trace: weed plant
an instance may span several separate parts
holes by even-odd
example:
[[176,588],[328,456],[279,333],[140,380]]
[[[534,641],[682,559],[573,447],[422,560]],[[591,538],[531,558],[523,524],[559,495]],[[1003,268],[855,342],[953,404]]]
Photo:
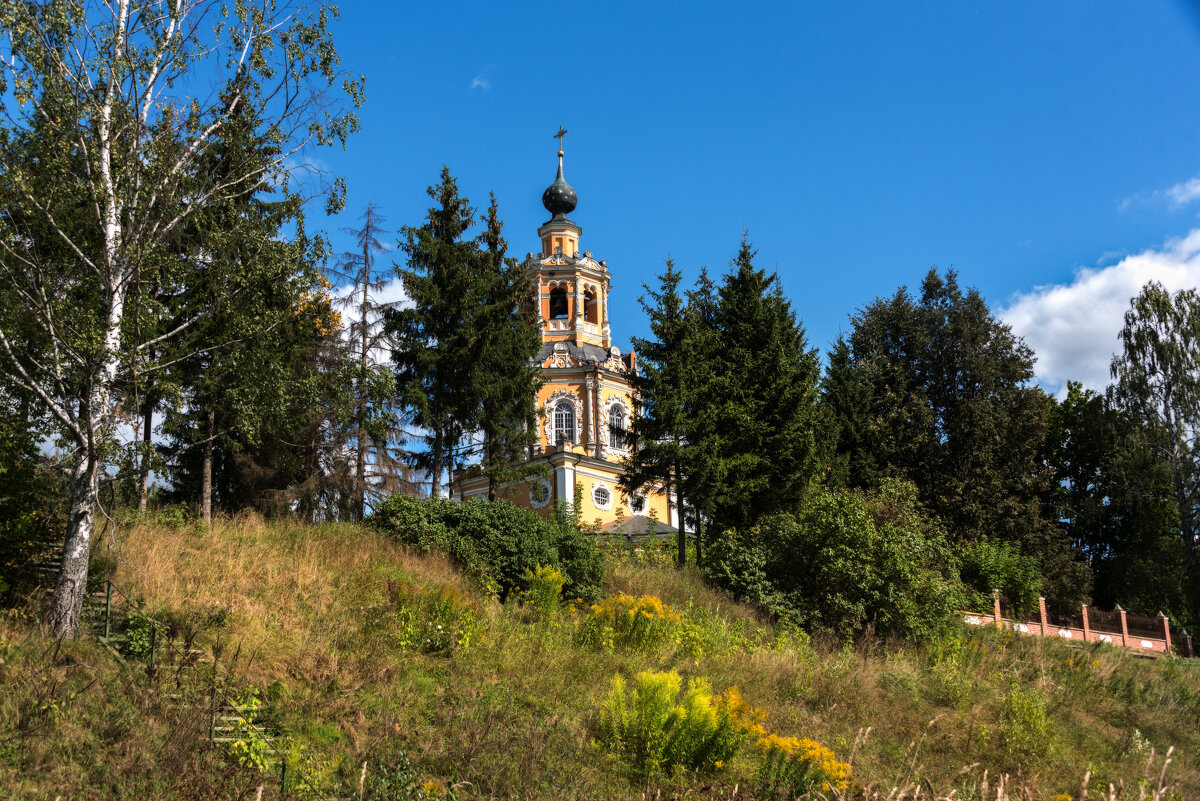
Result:
[[[613,676],[626,677],[623,712],[631,716],[639,674],[677,674],[680,683],[668,706],[703,733],[735,706],[729,687],[780,737],[815,741],[854,771],[848,790],[824,777],[808,791],[810,798],[1049,799],[1059,794],[1091,799],[1200,799],[1200,668],[1183,660],[1143,658],[1129,651],[950,625],[919,646],[866,634],[849,641],[781,625],[707,585],[693,567],[677,572],[666,549],[606,554],[599,596],[656,597],[674,634],[631,647],[597,648],[580,635],[595,598],[546,619],[519,603],[501,604],[449,558],[368,526],[275,524],[244,516],[216,521],[210,529],[143,522],[109,529],[97,552],[118,589],[135,598],[204,661],[194,668],[219,674],[232,692],[255,685],[264,701],[254,722],[285,738],[290,780],[285,797],[610,799],[733,797],[770,797],[772,789],[796,790],[802,783],[763,765],[762,734],[748,734],[729,759],[678,745],[646,746],[645,771],[622,743],[639,741],[637,724],[614,725]],[[256,798],[279,798],[278,777],[239,763],[208,739],[208,714],[189,677],[167,658],[152,677],[143,658],[128,655],[124,666],[92,639],[55,644],[38,622],[38,599],[34,597],[0,619],[0,798],[103,799]],[[706,703],[688,702],[689,682],[703,679]],[[452,633],[427,650],[422,641],[440,625]],[[512,584],[530,593],[523,567]]]

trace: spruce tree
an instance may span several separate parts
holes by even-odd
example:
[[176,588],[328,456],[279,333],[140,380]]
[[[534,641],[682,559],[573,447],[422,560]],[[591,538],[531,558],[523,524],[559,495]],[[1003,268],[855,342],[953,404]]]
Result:
[[830,352],[828,363],[821,387],[821,406],[829,427],[826,481],[835,487],[874,488],[880,476],[875,457],[868,440],[871,406],[871,388],[855,365],[851,348],[844,337],[839,337]]
[[621,489],[630,495],[647,483],[655,481],[675,491],[678,515],[677,566],[683,568],[686,552],[684,503],[686,478],[700,476],[692,467],[693,452],[690,448],[689,413],[694,405],[692,394],[695,390],[689,371],[694,336],[685,301],[679,290],[682,277],[669,257],[656,290],[646,285],[639,302],[647,316],[652,339],[632,338],[632,344],[638,355],[638,369],[629,375],[638,407],[632,426],[633,448],[621,480]]
[[390,313],[387,328],[393,339],[398,401],[409,413],[413,424],[423,431],[425,450],[412,454],[413,465],[429,474],[432,497],[441,496],[443,470],[453,469],[453,454],[464,433],[472,429],[478,414],[477,394],[471,392],[473,347],[480,334],[465,323],[472,318],[472,277],[478,258],[476,245],[465,235],[474,222],[474,210],[460,193],[448,167],[443,166],[439,183],[426,190],[436,204],[429,209],[423,226],[402,228],[407,267],[396,267],[412,306]]
[[474,379],[471,383],[479,398],[478,432],[480,440],[480,470],[487,476],[489,500],[494,500],[497,486],[524,477],[529,470],[521,464],[528,459],[529,448],[537,442],[537,391],[544,379],[535,358],[541,344],[540,331],[534,310],[526,303],[532,290],[530,275],[512,258],[507,256],[507,243],[502,235],[503,223],[499,218],[496,200],[492,193],[479,238],[470,314],[473,348],[471,363]]
[[816,352],[808,348],[804,332],[781,288],[778,276],[753,266],[755,252],[744,235],[738,253],[719,289],[714,321],[719,340],[719,351],[707,355],[717,379],[706,391],[717,433],[716,455],[722,480],[713,486],[712,520],[720,527],[747,528],[766,514],[796,509],[818,466],[817,406],[819,370]]

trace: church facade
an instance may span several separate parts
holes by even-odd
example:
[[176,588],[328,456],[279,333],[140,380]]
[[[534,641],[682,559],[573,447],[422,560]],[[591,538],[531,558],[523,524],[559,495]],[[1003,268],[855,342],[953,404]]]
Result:
[[[628,497],[618,488],[622,460],[629,456],[628,431],[636,409],[626,372],[636,369],[636,353],[623,353],[613,345],[608,310],[611,282],[607,262],[580,248],[581,227],[566,216],[577,207],[577,195],[564,178],[560,138],[557,178],[543,193],[543,204],[552,217],[538,229],[541,250],[527,254],[523,267],[531,275],[534,288],[532,301],[541,331],[542,346],[536,358],[546,380],[537,397],[541,416],[538,442],[531,451],[531,465],[542,465],[544,474],[503,488],[497,494],[521,506],[550,511],[559,500],[573,504],[576,486],[581,490],[581,519],[609,530],[644,531],[653,526],[662,532],[676,526],[675,506],[661,487],[650,486]],[[455,498],[488,497],[487,478],[479,476],[455,481]]]

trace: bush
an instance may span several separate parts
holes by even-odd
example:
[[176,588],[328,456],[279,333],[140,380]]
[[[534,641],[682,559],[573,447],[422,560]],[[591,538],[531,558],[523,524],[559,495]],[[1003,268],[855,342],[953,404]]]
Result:
[[453,587],[444,586],[433,588],[416,586],[404,581],[389,581],[387,587],[388,603],[371,606],[365,610],[365,628],[369,631],[381,632],[394,646],[432,654],[449,655],[468,650],[480,629],[480,613],[474,602]]
[[540,566],[535,570],[525,570],[525,585],[520,594],[522,602],[532,608],[539,618],[550,619],[556,615],[566,578],[560,571],[550,567]]
[[707,682],[698,678],[690,680],[682,701],[677,703],[682,680],[677,672],[644,671],[637,675],[634,687],[627,700],[625,680],[619,675],[614,676],[607,701],[601,713],[599,740],[613,752],[629,760],[629,766],[635,774],[646,777],[680,768],[704,773],[720,767],[738,752],[749,735],[765,733],[762,727],[763,712],[747,705],[736,688],[714,697]]
[[825,793],[835,791],[842,793],[849,789],[852,779],[852,770],[849,764],[838,761],[832,751],[818,742],[810,739],[800,739],[769,734],[759,739],[757,746],[762,758],[758,779],[768,791],[774,794],[782,792],[789,798],[799,797],[816,790]]
[[728,531],[713,538],[705,563],[708,578],[785,620],[801,626],[829,629],[846,636],[872,627],[879,633],[921,638],[944,628],[962,597],[957,568],[940,525],[918,509],[912,484],[887,481],[879,491],[867,494],[842,490],[814,489],[797,515],[775,514],[745,532]]
[[1040,567],[1036,558],[1022,555],[1018,546],[1014,543],[984,539],[963,543],[958,547],[961,580],[967,589],[967,606],[972,611],[991,612],[993,607],[992,590],[997,589],[1008,598],[1013,611],[1020,615],[1033,614],[1038,611],[1038,598],[1042,595],[1043,587]]
[[599,596],[602,568],[594,540],[582,532],[571,516],[557,515],[551,520],[504,500],[490,502],[476,498],[459,504],[445,499],[420,499],[394,494],[380,504],[371,517],[372,524],[404,542],[424,549],[436,549],[446,554],[458,567],[479,580],[486,591],[505,601],[514,588],[523,585],[525,571],[545,566],[557,569],[566,577],[565,593],[591,601]]
[[577,631],[577,641],[605,651],[621,648],[651,653],[669,643],[677,642],[681,631],[681,616],[655,596],[644,595],[638,598],[620,593],[606,597],[602,602],[590,607]]

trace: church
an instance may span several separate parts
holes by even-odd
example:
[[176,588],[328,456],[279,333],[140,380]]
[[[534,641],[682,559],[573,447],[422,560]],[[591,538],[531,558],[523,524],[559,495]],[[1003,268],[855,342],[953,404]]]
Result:
[[[552,217],[539,228],[540,251],[528,253],[522,267],[530,273],[534,290],[531,300],[540,326],[542,346],[535,359],[542,369],[545,382],[538,394],[538,406],[542,413],[538,443],[533,447],[531,465],[545,465],[544,475],[505,487],[498,495],[527,508],[550,511],[559,500],[572,504],[577,485],[581,491],[581,520],[611,531],[641,532],[651,528],[664,532],[677,526],[676,506],[661,487],[650,486],[628,497],[620,491],[621,461],[629,456],[628,432],[635,409],[627,371],[636,370],[636,353],[623,353],[613,344],[608,309],[611,284],[607,262],[580,248],[582,228],[566,216],[577,208],[577,193],[564,179],[562,137],[567,131],[560,129],[557,179],[543,192],[542,203]],[[456,480],[453,493],[457,500],[488,496],[487,478],[479,475]]]

